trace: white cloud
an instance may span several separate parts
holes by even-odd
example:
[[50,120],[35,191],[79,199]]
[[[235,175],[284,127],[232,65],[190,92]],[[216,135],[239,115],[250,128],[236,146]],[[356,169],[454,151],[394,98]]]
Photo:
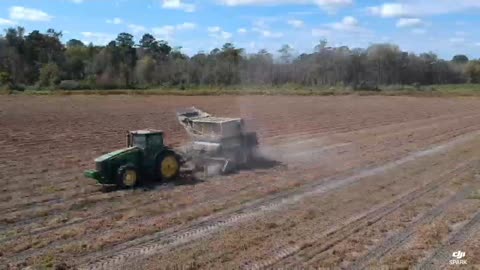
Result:
[[402,0],[402,1],[386,3],[378,6],[373,6],[368,8],[371,14],[385,18],[401,18],[399,17],[407,18],[423,16],[445,14],[455,13],[474,8],[480,8],[480,1],[476,0]]
[[413,29],[411,32],[414,34],[421,35],[426,33],[427,32],[426,29],[420,28],[416,28],[417,29]]
[[9,9],[10,14],[10,19],[15,20],[36,21],[50,21],[53,17],[43,11],[35,9],[27,8],[20,6],[14,6]]
[[211,26],[213,27],[208,27],[207,30],[209,32],[209,36],[215,39],[221,39],[226,40],[231,39],[233,35],[229,32],[223,31],[221,27],[217,26]]
[[147,32],[147,28],[141,25],[133,24],[129,24],[128,27],[134,34],[138,34]]
[[301,20],[288,20],[287,23],[288,24],[295,28],[300,28],[304,26],[304,22]]
[[360,30],[359,24],[357,19],[351,16],[347,16],[343,18],[341,22],[333,23],[330,25],[333,29],[337,30],[346,31],[356,31]]
[[480,46],[480,42],[478,42],[473,45],[477,46]]
[[111,34],[98,32],[80,32],[83,37],[82,41],[86,44],[91,43],[100,45],[104,45],[115,39],[115,36]]
[[184,22],[184,23],[176,25],[167,25],[159,27],[152,28],[152,32],[158,37],[162,39],[172,39],[174,34],[179,31],[186,31],[195,29],[197,26],[196,24],[189,22]]
[[107,19],[106,22],[110,24],[113,24],[118,25],[123,23],[123,20],[120,18],[116,17],[112,19]]
[[270,29],[270,27],[269,23],[274,22],[279,20],[279,18],[277,17],[263,17],[265,18],[260,18],[255,20],[253,23],[253,28],[250,30],[257,33],[266,38],[279,38],[284,36],[285,35],[281,32],[276,32]]
[[176,26],[176,29],[181,30],[192,30],[196,28],[198,26],[194,23],[189,22],[185,22]]
[[353,4],[354,0],[219,0],[219,2],[225,5],[230,6],[265,5],[269,5],[274,6],[278,5],[295,4],[305,5],[306,4],[313,4],[319,6],[319,7],[328,11],[332,11]]
[[232,36],[232,34],[228,32],[224,31],[223,30],[220,34],[221,38],[225,39],[226,40],[231,38]]
[[221,31],[221,27],[217,26],[211,26],[213,27],[208,27],[207,30],[209,32],[214,33],[212,32],[217,32]]
[[261,32],[264,37],[271,38],[280,38],[284,36],[285,35],[281,32],[273,32],[266,30],[265,30]]
[[381,38],[382,42],[390,43],[391,42],[391,38],[387,36],[382,36]]
[[358,36],[371,36],[372,32],[371,31],[360,26],[359,21],[355,18],[351,16],[345,16],[340,22],[336,22],[324,25],[323,27],[317,28],[312,29],[312,36],[326,38],[326,37],[345,36],[352,37],[350,36],[355,35],[358,39]]
[[319,37],[326,37],[330,35],[331,33],[331,31],[327,29],[323,29],[320,28],[316,29],[312,29],[312,36]]
[[83,3],[83,0],[71,0],[71,2],[78,4]]
[[278,21],[278,18],[276,17],[264,17],[262,18],[258,18],[253,21],[253,25],[256,27],[261,28],[268,28],[270,23]]
[[197,9],[196,8],[194,4],[187,3],[183,3],[182,0],[163,0],[162,8],[166,9],[181,10],[182,10],[186,12],[193,12]]
[[352,0],[315,0],[314,3],[323,8],[329,11],[335,10],[339,8],[347,6],[352,5],[354,1]]
[[0,25],[12,25],[16,24],[14,21],[2,18],[0,18]]
[[399,28],[418,27],[420,27],[424,25],[424,23],[421,19],[417,18],[401,18],[397,21],[396,26]]
[[291,11],[293,12],[288,12],[289,15],[302,16],[306,16],[311,15],[318,14],[318,11]]
[[452,43],[461,44],[461,43],[465,43],[465,38],[461,37],[453,37],[455,38],[451,38],[448,40]]
[[255,28],[251,29],[255,32],[260,33],[263,37],[268,38],[280,38],[284,36],[285,35],[281,32],[273,32],[269,30],[265,29]]
[[407,17],[411,16],[412,11],[408,10],[407,6],[403,4],[397,3],[384,3],[383,5],[379,6],[370,7],[369,10],[373,15],[375,15],[386,18],[397,17]]
[[238,33],[243,34],[247,33],[248,32],[247,29],[243,28],[239,28],[237,31]]
[[152,30],[154,34],[155,35],[161,39],[171,39],[173,35],[175,32],[175,27],[170,25],[165,25],[167,26],[164,26],[152,28]]

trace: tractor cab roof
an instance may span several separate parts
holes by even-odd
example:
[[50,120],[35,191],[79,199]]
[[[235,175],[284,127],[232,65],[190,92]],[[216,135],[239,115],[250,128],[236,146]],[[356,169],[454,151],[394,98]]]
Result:
[[144,130],[140,130],[130,131],[131,134],[136,135],[144,135],[159,134],[163,134],[163,132],[162,130],[148,129],[142,129]]

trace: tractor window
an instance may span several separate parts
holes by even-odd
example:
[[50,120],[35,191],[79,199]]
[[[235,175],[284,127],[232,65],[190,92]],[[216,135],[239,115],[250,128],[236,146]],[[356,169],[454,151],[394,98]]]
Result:
[[136,146],[141,148],[144,149],[146,148],[146,136],[142,135],[134,135],[133,138],[133,146]]
[[152,135],[154,136],[150,136],[149,141],[149,145],[159,146],[163,145],[163,139],[161,135]]

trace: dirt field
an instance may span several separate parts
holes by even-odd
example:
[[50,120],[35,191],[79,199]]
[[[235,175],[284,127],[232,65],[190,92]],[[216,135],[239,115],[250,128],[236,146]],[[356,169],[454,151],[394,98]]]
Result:
[[[453,251],[463,251],[468,268],[479,269],[480,262],[480,98],[357,97],[276,97],[266,96],[244,97],[94,96],[46,97],[24,96],[0,96],[0,189],[0,269],[19,269],[29,266],[42,268],[117,269],[198,269],[242,268],[246,269],[328,267],[355,269],[378,267],[405,268],[416,266],[428,269],[459,268],[451,263]],[[186,134],[175,118],[176,109],[193,105],[217,115],[245,117],[250,129],[258,131],[262,154],[273,161],[232,175],[196,180],[183,179],[177,183],[165,183],[133,190],[105,190],[82,176],[83,170],[94,168],[93,158],[123,146],[125,131],[150,127],[164,129],[168,144],[180,146],[187,141]]]

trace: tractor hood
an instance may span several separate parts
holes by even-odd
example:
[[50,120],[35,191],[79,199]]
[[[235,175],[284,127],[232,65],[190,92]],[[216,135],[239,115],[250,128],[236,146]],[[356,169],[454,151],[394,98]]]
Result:
[[125,148],[114,151],[101,156],[95,159],[95,162],[102,162],[106,160],[108,160],[112,158],[121,154],[123,154],[134,150],[138,148],[136,147],[128,147],[130,148]]

